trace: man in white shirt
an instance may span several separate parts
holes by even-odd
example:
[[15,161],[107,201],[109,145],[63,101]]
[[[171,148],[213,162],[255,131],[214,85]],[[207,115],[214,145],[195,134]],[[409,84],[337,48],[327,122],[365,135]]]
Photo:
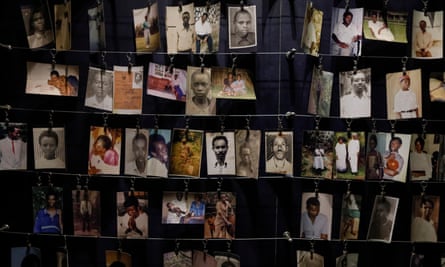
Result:
[[368,27],[370,30],[372,34],[377,40],[390,41],[394,41],[394,36],[390,29],[388,28],[386,23],[381,21],[377,21],[377,13],[373,13],[371,16],[371,20],[368,21]]
[[180,52],[192,52],[192,50],[193,42],[195,38],[195,33],[189,22],[190,20],[190,13],[186,10],[182,15],[182,22],[183,20],[182,27],[177,28],[177,51]]
[[350,94],[343,95],[340,100],[340,117],[349,118],[370,117],[371,113],[371,100],[369,95],[365,73],[361,71],[357,71],[357,73],[353,75],[351,79],[352,89]]
[[416,57],[432,57],[431,51],[430,50],[433,44],[433,40],[432,35],[431,33],[426,31],[426,27],[427,25],[425,20],[420,20],[419,25],[420,30],[416,32],[414,37],[415,53]]
[[333,55],[346,56],[353,56],[355,51],[354,52],[354,47],[358,46],[358,43],[361,39],[361,30],[356,25],[352,23],[353,15],[350,11],[345,11],[343,15],[343,23],[338,24],[336,25],[332,34],[332,39],[333,43],[331,45],[331,51]]
[[107,111],[112,111],[112,104],[113,100],[111,96],[113,83],[112,80],[112,72],[96,69],[90,69],[89,74],[92,75],[92,80],[89,84],[93,90],[95,94],[85,99],[85,106],[99,109]]
[[360,149],[360,143],[358,139],[358,134],[356,133],[352,133],[352,139],[349,140],[347,148],[348,152],[348,157],[352,174],[355,175],[358,173],[358,161]]
[[27,154],[26,143],[22,140],[21,135],[21,129],[13,126],[8,126],[8,135],[4,138],[0,140],[0,170],[26,169],[27,159]]
[[206,42],[207,44],[208,51],[211,52],[213,51],[213,40],[211,35],[212,33],[212,28],[210,23],[208,20],[208,15],[207,13],[203,13],[200,20],[199,20],[195,23],[196,41],[196,53],[200,53],[201,46],[201,42]]
[[409,118],[418,118],[418,107],[416,94],[410,89],[410,79],[409,75],[405,74],[405,75],[401,76],[399,80],[401,89],[397,92],[394,98],[394,111],[397,115],[397,117],[402,119]]

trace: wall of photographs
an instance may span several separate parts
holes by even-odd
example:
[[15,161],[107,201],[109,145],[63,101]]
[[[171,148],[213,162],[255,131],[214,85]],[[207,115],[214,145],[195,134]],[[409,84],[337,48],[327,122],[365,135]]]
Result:
[[[0,200],[3,210],[0,217],[0,260],[8,266],[19,266],[25,261],[36,261],[44,266],[111,266],[116,261],[131,266],[252,266],[441,266],[445,244],[443,212],[444,128],[443,2],[437,1],[311,1],[147,1],[30,1],[4,2],[1,19],[0,51],[2,60],[0,167]],[[204,18],[211,24],[211,34],[202,24],[202,33],[190,38],[189,28]],[[205,97],[196,88],[207,82],[212,85]],[[16,140],[8,143],[8,128]],[[7,149],[23,157],[7,156]],[[53,208],[41,209],[48,203],[55,203]],[[163,164],[151,159],[164,158]]]

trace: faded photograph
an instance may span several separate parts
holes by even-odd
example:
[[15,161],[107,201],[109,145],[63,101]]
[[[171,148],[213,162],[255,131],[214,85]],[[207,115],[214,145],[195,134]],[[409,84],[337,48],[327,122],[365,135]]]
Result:
[[101,232],[101,213],[100,192],[93,190],[81,189],[83,190],[72,190],[72,199],[74,235],[85,236],[100,236]]
[[27,74],[26,93],[29,94],[50,95],[59,96],[78,96],[79,82],[79,66],[57,64],[53,66],[51,64],[32,62],[27,62]]
[[386,144],[384,152],[381,152],[383,159],[383,179],[386,179],[401,182],[406,182],[407,171],[409,154],[409,147],[411,135],[407,134],[400,134],[396,133],[393,137],[391,133],[386,133],[385,138],[385,144]]
[[117,210],[117,237],[122,238],[148,238],[148,225],[149,227],[148,221],[149,217],[148,210],[148,193],[140,191],[131,191],[127,192],[116,192]]
[[240,256],[236,254],[229,252],[219,251],[215,251],[214,253],[214,257],[216,261],[216,263],[215,267],[240,267]]
[[443,11],[428,12],[413,10],[412,31],[412,47],[411,51],[412,57],[417,58],[425,59],[432,58],[442,58],[443,54]]
[[0,123],[0,170],[25,170],[27,167],[27,140],[28,142],[27,124],[21,123],[12,123]]
[[206,68],[202,69],[199,67],[187,66],[188,82],[188,86],[189,90],[186,98],[186,105],[185,114],[190,115],[216,115],[216,98],[212,94],[211,72],[211,68]]
[[38,48],[53,45],[54,39],[54,34],[53,30],[51,26],[51,22],[47,12],[47,6],[43,4],[39,5],[23,5],[20,7],[27,37],[29,48]]
[[322,117],[326,117],[330,116],[330,111],[332,90],[334,75],[332,72],[324,71],[314,67],[313,72],[308,104],[308,108],[307,112],[310,114],[319,115]]
[[304,53],[309,54],[314,56],[318,56],[319,49],[322,29],[323,15],[323,11],[317,9],[313,7],[312,1],[307,1],[306,5],[305,20],[304,18],[303,32],[301,42],[301,46],[303,49]]
[[411,181],[428,180],[434,177],[432,173],[437,174],[437,159],[439,154],[440,146],[440,137],[435,134],[413,134],[411,137],[410,149],[409,158],[409,166]]
[[256,16],[256,5],[251,5],[249,6],[238,7],[232,6],[228,6],[228,17],[229,49],[239,49],[253,47],[257,47],[257,39]]
[[206,207],[205,213],[204,232],[204,238],[211,238],[234,239],[236,230],[236,197],[235,193],[231,192],[208,192],[205,199]]
[[66,165],[65,154],[65,128],[34,128],[33,131],[34,157],[35,169],[64,169]]
[[346,193],[348,194],[343,194],[342,201],[341,217],[340,230],[340,239],[343,240],[349,239],[354,240],[358,239],[360,219],[361,209],[362,196],[350,193]]
[[403,43],[407,43],[406,28],[408,14],[404,12],[394,11],[386,11],[386,14],[380,10],[367,9],[364,13],[364,17],[363,32],[366,39],[379,41],[394,42]]
[[67,50],[71,49],[71,2],[67,1],[63,4],[58,4],[54,5],[55,29],[55,34],[56,48],[59,50]]
[[331,34],[331,54],[337,56],[361,56],[362,36],[363,8],[354,8],[346,9],[332,7]]
[[207,167],[207,175],[235,175],[235,151],[234,132],[206,132],[206,145]]
[[169,174],[174,175],[184,176],[188,176],[196,178],[200,178],[200,171],[204,136],[204,132],[199,130],[181,129],[173,129],[170,161],[169,168]]
[[106,44],[105,31],[106,33],[105,25],[104,16],[105,18],[104,11],[104,6],[103,2],[97,2],[97,5],[95,7],[88,9],[88,13],[89,35],[89,45],[90,51],[94,51],[98,52],[103,50],[106,48]]
[[367,239],[370,240],[381,241],[389,243],[391,242],[399,200],[398,198],[388,196],[384,196],[378,195],[375,199],[370,222],[368,230]]
[[235,156],[236,162],[236,175],[239,176],[251,178],[258,178],[259,172],[259,164],[261,144],[261,130],[235,130],[235,144],[236,152]]
[[105,250],[105,255],[106,267],[110,267],[131,266],[132,260],[132,255],[126,252],[124,252],[120,250]]
[[333,196],[329,194],[321,193],[315,194],[312,192],[306,192],[302,193],[301,204],[300,237],[308,239],[316,239],[331,240],[332,214]]
[[129,72],[128,66],[116,66],[116,64],[113,68],[113,113],[124,114],[142,114],[143,82],[143,66],[133,66]]
[[265,132],[265,158],[266,162],[265,167],[265,173],[279,174],[287,176],[293,176],[293,132],[289,131],[281,131],[279,132]]
[[348,254],[344,254],[336,258],[336,267],[357,267],[358,265],[359,254],[357,253],[346,253]]
[[183,4],[180,9],[179,6],[166,6],[166,17],[165,26],[166,30],[167,50],[168,54],[175,53],[192,53],[196,45],[196,35],[195,28],[193,24],[195,21],[194,2],[189,4]]
[[122,130],[117,128],[106,128],[102,126],[90,126],[90,140],[89,144],[90,149],[89,153],[88,170],[88,174],[94,175],[97,174],[119,174],[120,168],[120,158],[122,139]]
[[297,250],[296,252],[297,262],[297,266],[302,267],[324,267],[324,257],[318,253],[314,253],[310,251]]
[[245,69],[236,68],[235,74],[231,68],[216,67],[212,67],[211,73],[212,95],[217,98],[232,99],[240,99],[255,100],[256,98],[254,87],[254,84],[250,77],[249,72]]
[[220,27],[221,5],[222,4],[219,2],[205,6],[195,6],[194,11],[195,12],[194,17],[194,25],[196,37],[194,52],[198,54],[201,53],[213,53],[219,51],[219,47],[220,39],[219,37]]
[[438,242],[438,234],[440,207],[440,196],[425,195],[420,196],[413,196],[412,209],[411,234],[411,242]]
[[157,50],[160,46],[159,16],[158,11],[158,4],[156,0],[151,0],[147,2],[145,7],[137,9],[133,9],[133,18],[135,37],[135,42],[136,52],[152,52]]
[[371,68],[363,69],[355,71],[341,72],[339,73],[340,107],[340,117],[345,118],[352,118],[371,117]]
[[150,62],[149,66],[146,91],[147,95],[151,95],[166,99],[175,100],[184,102],[186,101],[187,87],[187,71],[182,69],[175,68],[171,68],[167,66]]
[[177,251],[174,251],[163,253],[163,267],[185,267],[192,266],[192,251],[190,250],[181,250]]
[[85,106],[102,110],[107,111],[112,111],[113,103],[113,72],[109,70],[99,69],[100,68],[89,67],[88,75],[88,79],[85,98]]
[[429,83],[429,93],[431,102],[445,102],[445,73],[443,72],[432,72],[431,74],[430,72]]
[[339,179],[350,179],[365,180],[365,149],[366,139],[365,132],[335,132],[335,165],[334,178]]
[[316,131],[310,130],[303,133],[302,155],[301,160],[302,160],[301,167],[301,176],[332,179],[333,175],[334,155],[334,141],[335,135],[333,131]]
[[41,266],[41,252],[40,248],[35,247],[31,246],[27,246],[25,247],[11,247],[11,267],[33,266]]
[[145,177],[147,176],[147,170],[148,172],[147,163],[149,138],[148,129],[135,129],[125,128],[125,163],[124,174],[129,175],[135,175]]

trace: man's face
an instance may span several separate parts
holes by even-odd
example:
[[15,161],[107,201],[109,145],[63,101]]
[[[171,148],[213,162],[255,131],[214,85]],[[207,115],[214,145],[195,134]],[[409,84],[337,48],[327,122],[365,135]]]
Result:
[[369,145],[371,149],[375,149],[377,145],[375,140],[374,139],[370,139],[369,144]]
[[14,128],[13,131],[9,132],[9,136],[12,140],[16,140],[20,138],[20,129],[18,128]]
[[136,139],[133,143],[133,151],[136,161],[145,161],[147,156],[147,143],[142,139]]
[[201,21],[204,23],[207,19],[207,15],[205,14],[204,13],[201,17]]
[[56,199],[54,195],[49,195],[48,198],[47,203],[49,208],[50,207],[54,207],[56,202]]
[[352,78],[352,83],[353,89],[356,94],[361,95],[366,89],[366,78],[364,73],[360,72],[357,72]]
[[98,74],[95,75],[94,84],[94,91],[96,96],[99,97],[104,97],[106,96],[111,85],[111,82],[107,75],[98,73]]
[[235,22],[235,31],[239,36],[243,37],[247,35],[251,30],[251,24],[252,22],[250,14],[243,12],[238,14],[236,19]]
[[248,164],[252,163],[251,162],[251,152],[250,148],[242,148],[240,153],[241,155],[241,162]]
[[136,207],[134,206],[130,206],[126,208],[126,210],[127,214],[131,217],[137,217],[138,215],[138,211]]
[[390,144],[390,147],[391,151],[398,151],[401,145],[399,141],[396,139],[394,140],[392,140]]
[[433,210],[433,207],[431,203],[427,201],[428,202],[423,203],[421,209],[422,213],[422,217],[427,220],[430,220]]
[[213,142],[213,146],[212,148],[215,154],[218,161],[224,161],[225,159],[228,148],[228,146],[225,140],[221,139],[218,139]]
[[155,157],[159,160],[164,163],[167,163],[168,159],[168,154],[167,145],[163,142],[155,142],[154,145],[155,150],[154,157]]
[[418,153],[421,153],[422,151],[422,146],[420,142],[418,141],[416,142],[415,143],[415,148]]
[[309,217],[313,219],[314,218],[318,215],[320,211],[320,207],[315,205],[309,205],[309,207],[307,207],[307,210]]
[[422,21],[419,22],[419,26],[422,31],[424,31],[426,28],[426,22],[422,20]]
[[56,141],[53,137],[43,136],[40,142],[40,146],[44,156],[44,158],[49,159],[53,158],[55,154],[56,148],[57,148]]
[[281,160],[285,158],[285,153],[286,153],[288,148],[286,142],[284,138],[280,136],[278,136],[274,139],[273,146],[273,151],[274,155],[276,158]]
[[371,18],[374,23],[377,21],[377,17],[374,13]]
[[375,210],[376,218],[381,221],[386,221],[388,214],[388,213],[386,209],[384,204],[377,204],[376,211]]
[[207,95],[210,89],[210,81],[209,77],[207,73],[194,73],[194,75],[192,75],[192,79],[191,83],[193,92],[195,96],[200,97],[207,97]]
[[351,24],[350,23],[352,22],[352,16],[350,15],[346,15],[343,20],[345,25],[347,26]]
[[37,12],[33,14],[32,21],[33,26],[36,32],[37,31],[43,31],[45,28],[45,20],[43,14],[41,12]]
[[190,15],[186,13],[182,15],[183,24],[188,24],[190,19]]
[[408,90],[410,85],[410,80],[405,78],[406,79],[403,79],[400,83],[401,89],[404,90]]
[[181,192],[177,192],[176,195],[177,200],[180,201],[181,201],[183,197],[183,193]]

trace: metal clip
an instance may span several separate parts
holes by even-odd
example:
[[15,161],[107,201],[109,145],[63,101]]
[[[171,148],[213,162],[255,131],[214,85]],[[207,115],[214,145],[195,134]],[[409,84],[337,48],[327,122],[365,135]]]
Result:
[[221,135],[224,135],[225,125],[224,126],[225,116],[221,116],[219,117],[220,125],[220,131]]
[[406,75],[406,70],[407,72],[406,65],[408,61],[408,57],[406,56],[401,59],[402,65],[402,71],[403,75]]
[[54,71],[56,66],[56,57],[57,51],[54,47],[53,49],[49,49],[51,50],[49,51],[52,58],[51,62],[52,66],[52,70]]

